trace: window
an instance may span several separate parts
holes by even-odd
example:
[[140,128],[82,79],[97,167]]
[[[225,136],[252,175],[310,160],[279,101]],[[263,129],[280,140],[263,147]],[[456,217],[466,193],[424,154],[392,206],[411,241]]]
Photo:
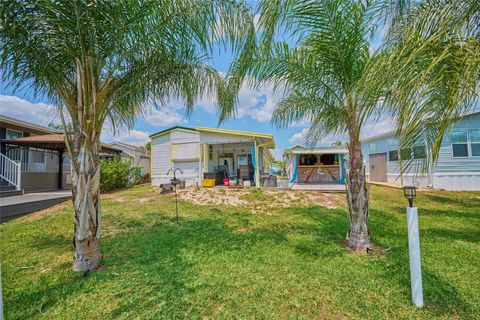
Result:
[[376,143],[372,143],[370,144],[369,145],[369,154],[372,154],[377,152],[377,148]]
[[38,163],[45,163],[45,153],[41,151],[32,151],[33,153],[33,162]]
[[23,137],[23,132],[10,129],[6,129],[6,139],[9,140],[15,140],[15,139]]
[[414,159],[425,159],[426,157],[426,151],[425,146],[415,146],[414,149]]
[[453,157],[468,157],[468,139],[467,130],[455,130],[451,132],[452,148]]
[[389,153],[389,161],[398,161],[399,159],[398,154],[398,150],[390,150]]
[[469,130],[469,138],[471,145],[471,155],[474,156],[480,156],[480,129],[473,129]]

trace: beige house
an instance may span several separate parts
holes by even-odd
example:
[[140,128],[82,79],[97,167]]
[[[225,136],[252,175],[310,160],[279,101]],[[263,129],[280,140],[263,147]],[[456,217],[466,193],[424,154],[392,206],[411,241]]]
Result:
[[[70,159],[66,153],[63,133],[59,130],[0,115],[0,197],[19,195],[25,192],[36,192],[58,190],[69,188],[71,181]],[[102,152],[108,154],[120,154],[121,151],[111,146],[102,144]]]

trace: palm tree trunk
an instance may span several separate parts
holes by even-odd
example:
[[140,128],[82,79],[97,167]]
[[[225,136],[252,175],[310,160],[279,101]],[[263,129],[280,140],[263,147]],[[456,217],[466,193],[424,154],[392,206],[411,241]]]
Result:
[[[78,144],[79,148],[78,155],[72,159],[72,199],[74,207],[74,237],[73,241],[74,251],[74,260],[73,269],[76,271],[85,271],[94,269],[98,266],[101,258],[99,240],[101,227],[100,220],[101,211],[100,206],[100,177],[99,154],[99,142],[89,145],[88,141],[84,141]],[[81,140],[89,140],[82,137]]]
[[365,168],[363,164],[363,157],[360,143],[355,139],[349,143],[349,151],[350,155],[349,164],[349,169],[346,178],[346,186],[350,225],[347,237],[347,246],[351,249],[357,251],[365,251],[371,246],[368,225],[368,191],[366,181]]

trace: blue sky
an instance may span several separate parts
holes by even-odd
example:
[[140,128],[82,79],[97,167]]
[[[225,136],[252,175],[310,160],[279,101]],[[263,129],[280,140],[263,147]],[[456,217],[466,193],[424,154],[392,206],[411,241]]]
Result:
[[[300,124],[280,130],[271,125],[270,118],[274,106],[281,96],[270,88],[255,90],[244,86],[239,95],[240,102],[237,115],[234,119],[229,120],[219,127],[224,128],[274,134],[277,145],[276,155],[280,156],[283,149],[298,143],[303,143],[302,132],[307,126]],[[217,127],[218,118],[214,103],[206,99],[198,102],[194,111],[189,118],[185,117],[182,101],[171,100],[165,105],[157,110],[153,108],[144,116],[138,117],[134,127],[129,131],[125,128],[115,135],[109,130],[105,130],[105,134],[102,134],[102,141],[109,142],[117,140],[138,145],[144,144],[148,139],[148,135],[172,126],[178,125],[195,127],[200,126]],[[53,107],[48,99],[42,96],[34,97],[31,89],[27,88],[14,92],[7,82],[1,82],[0,87],[0,114],[43,125],[59,122]],[[226,71],[231,59],[230,55],[223,54],[214,56],[214,65],[221,71]]]
[[[285,129],[277,129],[271,125],[270,120],[273,109],[281,97],[280,93],[274,91],[269,87],[261,88],[257,90],[245,86],[240,90],[237,116],[219,127],[223,128],[250,131],[273,134],[276,141],[277,149],[273,152],[277,159],[281,158],[282,150],[296,144],[303,144],[308,128],[308,123],[300,123],[292,125]],[[142,145],[146,143],[149,135],[175,125],[195,127],[202,126],[217,127],[218,117],[213,102],[206,99],[198,102],[191,116],[186,119],[182,101],[170,101],[159,109],[151,109],[144,117],[138,117],[134,127],[130,130],[122,129],[119,133],[115,134],[107,127],[102,134],[102,142],[121,141],[137,145]],[[42,96],[34,97],[31,89],[27,88],[13,92],[8,83],[0,82],[0,114],[43,125],[60,122],[48,100]],[[224,52],[215,52],[210,63],[219,71],[226,72],[232,59],[232,55]],[[391,124],[383,122],[375,126],[375,132],[379,133],[391,129]],[[339,138],[333,137],[328,137],[318,142],[318,145],[329,145]],[[371,47],[378,47],[378,39]]]

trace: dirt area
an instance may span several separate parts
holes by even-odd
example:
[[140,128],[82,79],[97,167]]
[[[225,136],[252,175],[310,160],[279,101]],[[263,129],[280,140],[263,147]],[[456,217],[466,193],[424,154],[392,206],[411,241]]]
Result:
[[298,205],[302,206],[315,205],[319,205],[331,209],[336,208],[344,201],[343,195],[330,193],[313,192],[272,189],[240,189],[218,188],[201,188],[190,187],[183,189],[178,189],[178,194],[180,199],[196,204],[201,205],[222,204],[226,205],[251,207],[254,212],[270,208],[289,207]]
[[29,214],[25,217],[26,222],[27,221],[35,221],[40,219],[45,216],[58,214],[60,212],[70,207],[72,203],[71,200],[67,200],[64,202],[60,203],[48,208]]

